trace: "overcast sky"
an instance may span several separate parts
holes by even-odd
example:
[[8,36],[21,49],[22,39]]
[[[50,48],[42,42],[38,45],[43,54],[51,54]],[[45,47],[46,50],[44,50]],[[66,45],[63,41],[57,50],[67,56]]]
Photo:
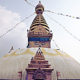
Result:
[[[58,45],[60,48],[60,49],[64,51],[73,57],[80,62],[80,41],[79,41],[75,39],[70,35],[58,24],[51,20],[48,16],[52,17],[54,19],[60,23],[61,24],[74,35],[80,39],[80,19],[71,18],[64,16],[57,15],[52,13],[44,12],[44,14],[43,14],[48,24],[48,25],[52,31],[53,33],[53,38],[52,40],[55,40]],[[19,22],[23,19],[31,14],[33,14],[35,12],[35,8],[26,3],[24,0],[0,0],[0,35],[4,34],[7,30],[13,27],[14,27],[15,24]],[[19,25],[13,30],[4,36],[5,37],[0,38],[0,57],[1,57],[8,53],[11,47],[12,46],[13,46],[15,50],[19,48],[26,48],[27,44],[27,28],[28,30],[33,20],[36,15],[36,14],[34,15],[25,21],[23,22]],[[74,16],[79,16],[80,18],[80,0],[41,0],[41,1],[45,8],[45,10],[49,10],[62,13]],[[38,4],[39,0],[29,0],[29,2],[31,2],[35,7]],[[52,45],[51,43],[52,48],[56,48],[53,41],[52,41]]]

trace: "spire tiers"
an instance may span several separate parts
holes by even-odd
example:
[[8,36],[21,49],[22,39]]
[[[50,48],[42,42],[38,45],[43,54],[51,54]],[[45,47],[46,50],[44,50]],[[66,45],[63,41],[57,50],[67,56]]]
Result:
[[27,45],[28,48],[35,47],[39,47],[40,46],[46,48],[50,48],[50,42],[52,38],[52,33],[51,33],[47,23],[46,22],[46,21],[43,16],[42,13],[44,12],[44,8],[42,4],[41,3],[40,1],[39,3],[35,8],[36,13],[37,15],[34,19],[30,27],[30,30],[28,32],[28,47]]
[[32,23],[30,28],[32,29],[30,30],[34,30],[32,28],[36,27],[34,26],[39,26],[40,25],[45,26],[46,30],[47,28],[49,32],[49,29],[48,24],[47,24],[45,19],[44,18],[42,14],[38,14],[34,19]]

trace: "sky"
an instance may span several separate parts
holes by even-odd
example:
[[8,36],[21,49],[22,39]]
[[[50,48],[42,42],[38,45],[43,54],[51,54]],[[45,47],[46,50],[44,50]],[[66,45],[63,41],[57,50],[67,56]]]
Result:
[[[57,45],[58,45],[60,49],[68,54],[74,58],[79,62],[80,62],[80,41],[74,38],[67,32],[57,23],[53,20],[55,20],[65,27],[65,28],[79,39],[80,39],[80,19],[77,19],[68,17],[55,14],[47,12],[44,12],[43,15],[46,20],[47,23],[50,28],[51,31],[52,29],[53,36],[51,44],[51,48],[56,49],[54,48],[58,48],[55,45],[54,41],[55,41]],[[0,35],[4,34],[6,31],[12,28],[18,23],[26,17],[29,16],[35,12],[35,7],[32,6],[27,3],[23,0],[0,0]],[[28,30],[32,22],[36,15],[35,13],[34,15],[30,17],[20,24],[18,26],[1,38],[0,39],[0,57],[1,57],[8,53],[11,47],[13,46],[15,50],[19,48],[26,48],[27,44],[27,28]],[[41,2],[44,6],[45,10],[55,11],[57,14],[58,12],[61,13],[66,14],[74,16],[76,16],[80,17],[80,0],[40,0]],[[28,0],[29,2],[35,6],[38,4],[39,0]],[[52,19],[48,18],[51,17]]]

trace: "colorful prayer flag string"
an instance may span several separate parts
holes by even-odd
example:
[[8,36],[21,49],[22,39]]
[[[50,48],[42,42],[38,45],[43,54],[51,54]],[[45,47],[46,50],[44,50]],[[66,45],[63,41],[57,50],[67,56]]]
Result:
[[35,7],[32,3],[27,0],[25,0],[27,4],[32,5],[30,6]]
[[58,13],[53,11],[47,10],[44,11],[46,12],[50,12],[55,14],[64,16],[77,19],[80,19],[80,17],[77,17],[66,14],[66,15],[62,13]]
[[66,30],[65,26],[60,23],[51,17],[46,14],[47,16],[48,17],[53,21],[62,27],[68,34],[72,36],[72,37],[80,42],[80,38],[79,38],[73,34],[67,29]]
[[36,13],[31,14],[31,15],[26,17],[22,20],[16,24],[11,28],[4,33],[5,34],[0,35],[0,39],[1,38],[7,34],[8,33],[15,29],[16,27],[27,19],[34,15]]

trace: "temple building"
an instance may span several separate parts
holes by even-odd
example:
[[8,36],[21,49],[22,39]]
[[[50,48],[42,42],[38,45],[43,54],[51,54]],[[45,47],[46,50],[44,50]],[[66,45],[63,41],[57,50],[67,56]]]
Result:
[[30,27],[30,28],[27,33],[28,37],[28,43],[27,48],[23,49],[20,49],[14,50],[13,46],[10,50],[9,53],[8,53],[1,58],[0,59],[0,80],[80,80],[80,64],[69,55],[68,54],[64,52],[59,49],[52,49],[51,46],[51,40],[53,36],[53,35],[49,28],[47,23],[46,22],[46,21],[43,16],[44,8],[44,7],[41,3],[40,1],[37,6],[35,8],[36,16],[33,21]]
[[33,56],[29,65],[28,63],[28,68],[26,69],[28,77],[27,75],[26,78],[27,76],[27,80],[52,80],[51,77],[51,76],[53,69],[50,68],[51,65],[49,65],[47,60],[45,60],[45,58],[43,54],[43,53],[39,47],[38,52],[37,50],[35,57],[34,55],[34,59]]

